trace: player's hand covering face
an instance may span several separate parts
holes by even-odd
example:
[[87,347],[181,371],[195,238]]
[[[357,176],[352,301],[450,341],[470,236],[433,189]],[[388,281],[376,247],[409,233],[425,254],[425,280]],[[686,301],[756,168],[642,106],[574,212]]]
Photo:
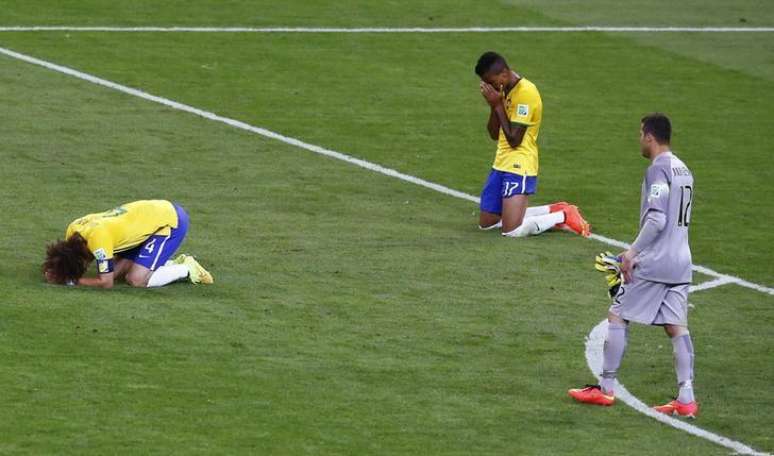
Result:
[[480,85],[480,90],[482,95],[487,102],[490,106],[494,107],[501,103],[502,103],[502,98],[499,92],[491,85],[481,80]]

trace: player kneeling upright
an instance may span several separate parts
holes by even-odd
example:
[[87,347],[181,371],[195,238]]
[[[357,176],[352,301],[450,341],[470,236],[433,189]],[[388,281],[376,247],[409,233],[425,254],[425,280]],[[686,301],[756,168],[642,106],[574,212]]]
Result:
[[528,197],[536,192],[538,169],[538,150],[537,141],[542,118],[542,101],[537,88],[533,83],[511,70],[503,57],[493,52],[486,52],[479,59],[475,68],[476,74],[481,78],[480,91],[491,108],[487,127],[490,137],[498,143],[494,164],[481,194],[479,227],[484,230],[500,228],[503,235],[510,237],[522,237],[541,233],[552,228],[566,229],[586,237],[590,235],[590,226],[582,217],[576,206],[563,202],[537,207],[528,207]]
[[[626,348],[629,321],[641,324],[663,326],[672,343],[679,392],[676,399],[654,409],[660,412],[694,418],[699,412],[692,392],[694,352],[691,338],[687,327],[688,293],[692,277],[692,260],[688,240],[688,228],[690,221],[694,187],[692,174],[683,162],[670,151],[671,123],[664,114],[651,114],[642,119],[640,141],[642,155],[651,160],[642,187],[639,234],[632,246],[619,257],[603,254],[597,258],[597,269],[610,271],[607,284],[614,287],[610,294],[614,296],[608,314],[608,325],[600,384],[569,390],[569,395],[581,402],[599,405],[613,405],[615,398],[614,387],[618,370]],[[618,287],[622,275],[623,283]]]
[[[174,260],[168,261],[182,243],[186,235],[189,223],[188,215],[182,207],[165,200],[148,200],[131,202],[105,212],[90,214],[73,221],[67,228],[64,239],[48,246],[43,267],[44,276],[49,283],[111,288],[116,279],[124,278],[133,287],[159,287],[187,277],[192,283],[213,283],[212,276],[190,255],[181,255]],[[96,259],[97,277],[83,277],[89,264]]]

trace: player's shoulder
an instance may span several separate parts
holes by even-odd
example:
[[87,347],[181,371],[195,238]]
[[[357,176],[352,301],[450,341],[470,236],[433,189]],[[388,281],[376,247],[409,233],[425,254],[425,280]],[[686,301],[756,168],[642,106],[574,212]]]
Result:
[[688,176],[692,176],[692,173],[684,161],[677,156],[674,152],[665,155],[660,163],[661,166],[668,175],[672,177]]
[[524,92],[531,93],[539,95],[539,89],[538,91],[537,85],[530,80],[526,78],[522,78],[519,82],[519,84],[523,86],[521,88]]
[[662,180],[665,179],[670,182],[671,171],[671,158],[664,155],[662,155],[657,157],[651,162],[646,171],[646,174],[648,181]]

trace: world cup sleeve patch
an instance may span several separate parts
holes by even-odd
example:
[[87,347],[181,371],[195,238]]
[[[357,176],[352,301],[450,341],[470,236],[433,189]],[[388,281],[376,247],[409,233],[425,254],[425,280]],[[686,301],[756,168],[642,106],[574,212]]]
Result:
[[526,104],[518,104],[517,107],[517,115],[521,117],[526,116],[528,116],[529,112],[529,106]]
[[101,261],[106,259],[106,253],[104,249],[103,248],[99,248],[94,251],[93,254],[96,260]]
[[658,183],[651,185],[648,199],[651,200],[657,199],[661,197],[661,195],[665,195],[669,193],[669,186],[664,183]]

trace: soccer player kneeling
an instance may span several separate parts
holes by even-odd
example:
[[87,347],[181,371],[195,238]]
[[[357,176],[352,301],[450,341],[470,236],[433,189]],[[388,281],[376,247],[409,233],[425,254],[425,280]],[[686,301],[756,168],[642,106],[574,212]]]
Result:
[[671,123],[664,114],[652,114],[642,118],[640,140],[642,155],[651,160],[642,187],[640,222],[640,232],[631,247],[621,255],[619,265],[616,258],[603,256],[597,260],[623,276],[623,284],[617,289],[608,313],[608,328],[603,352],[604,356],[600,384],[569,390],[569,395],[580,402],[601,405],[613,405],[615,398],[614,384],[627,344],[628,325],[630,321],[642,324],[663,326],[672,343],[679,392],[676,399],[654,409],[660,412],[694,418],[698,413],[698,406],[694,399],[693,384],[694,349],[687,326],[688,296],[689,286],[692,280],[692,262],[688,239],[688,233],[694,189],[692,173],[670,150]]
[[479,227],[483,230],[499,229],[504,237],[520,237],[535,235],[554,228],[572,231],[585,237],[590,236],[590,227],[576,206],[563,202],[528,208],[529,195],[536,193],[539,162],[537,141],[542,120],[543,103],[535,84],[513,71],[502,56],[494,52],[485,52],[479,59],[474,70],[481,80],[479,86],[481,94],[490,107],[487,130],[492,140],[497,141],[497,150],[494,163],[481,193]]
[[[158,287],[187,278],[193,283],[213,284],[212,276],[190,255],[179,255],[175,260],[169,260],[185,239],[189,223],[188,215],[182,207],[165,200],[147,200],[128,203],[106,212],[90,214],[73,221],[67,228],[65,238],[48,246],[42,272],[49,283],[111,288],[116,280],[122,278],[130,285],[136,287]],[[97,277],[83,277],[91,261],[96,261]]]

